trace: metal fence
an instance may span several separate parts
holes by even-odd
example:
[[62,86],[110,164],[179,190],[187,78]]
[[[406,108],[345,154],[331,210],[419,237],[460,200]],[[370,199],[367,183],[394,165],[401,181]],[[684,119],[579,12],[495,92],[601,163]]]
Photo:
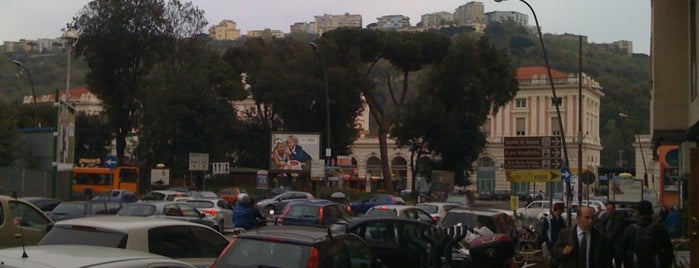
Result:
[[[53,185],[53,171],[42,170],[21,168],[5,167],[0,167],[0,195],[12,195],[15,191],[19,197],[36,196],[53,197],[54,192]],[[56,175],[56,198],[65,200],[69,199],[70,176],[69,172],[58,172]]]

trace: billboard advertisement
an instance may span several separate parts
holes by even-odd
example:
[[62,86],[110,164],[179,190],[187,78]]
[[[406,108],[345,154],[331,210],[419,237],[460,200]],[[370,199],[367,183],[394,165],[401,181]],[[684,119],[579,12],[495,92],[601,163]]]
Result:
[[271,153],[269,169],[272,172],[292,171],[299,172],[310,172],[313,159],[319,159],[320,153],[320,134],[314,133],[300,133],[278,132],[273,132],[271,135]]

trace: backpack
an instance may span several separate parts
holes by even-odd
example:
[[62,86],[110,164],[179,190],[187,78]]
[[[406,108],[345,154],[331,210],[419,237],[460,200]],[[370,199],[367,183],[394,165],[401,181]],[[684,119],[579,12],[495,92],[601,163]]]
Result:
[[[633,261],[638,268],[640,263],[644,267],[656,267],[659,261],[657,255],[658,251],[654,233],[656,228],[656,223],[654,222],[646,226],[642,226],[636,223],[633,224]],[[654,264],[649,266],[648,264]]]

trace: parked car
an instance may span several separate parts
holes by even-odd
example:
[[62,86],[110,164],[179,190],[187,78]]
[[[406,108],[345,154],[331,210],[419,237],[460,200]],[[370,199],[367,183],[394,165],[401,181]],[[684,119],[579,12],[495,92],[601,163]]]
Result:
[[345,206],[328,200],[320,199],[302,199],[289,202],[282,213],[276,219],[275,224],[286,225],[300,225],[309,226],[326,227],[334,223],[338,220],[351,217],[351,213],[347,210]]
[[15,247],[25,245],[35,245],[41,240],[46,233],[47,229],[54,221],[36,206],[29,202],[21,199],[17,199],[9,196],[0,195],[0,248]]
[[103,217],[79,218],[56,222],[52,228],[38,244],[43,245],[59,245],[74,244],[129,249],[156,254],[180,260],[194,265],[198,267],[209,267],[228,244],[228,239],[214,229],[196,223],[160,218],[117,216],[107,216]]
[[[543,214],[548,215],[551,209],[551,202],[548,200],[537,200],[531,202],[523,207],[516,209],[516,213],[521,216],[526,220],[535,221],[541,219]],[[557,201],[553,204],[558,203]]]
[[190,205],[197,209],[199,212],[203,213],[210,219],[217,223],[217,226],[222,233],[226,229],[231,229],[235,227],[233,219],[233,208],[229,206],[227,202],[222,199],[192,199],[190,200],[185,200],[185,203]]
[[127,190],[118,189],[114,189],[106,192],[100,193],[96,196],[91,199],[94,200],[115,200],[119,201],[123,203],[130,203],[138,201],[138,197],[133,191]]
[[483,192],[478,192],[478,199],[481,200],[494,200],[494,196],[492,192],[488,192],[482,191]]
[[467,200],[468,200],[467,196],[462,194],[452,194],[447,197],[444,202],[449,203],[457,204],[457,205],[465,207],[468,207],[469,205]]
[[[314,199],[314,197],[311,193],[298,191],[289,191],[273,197],[273,198],[261,200],[256,203],[256,207],[258,207],[261,211],[262,215],[267,215],[278,214],[285,208],[287,204],[293,200],[306,199]],[[275,213],[269,213],[273,211]]]
[[492,196],[492,200],[496,200],[503,201],[510,200],[511,192],[508,190],[494,190]]
[[62,200],[54,198],[46,197],[24,197],[19,199],[30,202],[43,211],[47,213],[53,210],[56,206],[62,202]]
[[149,201],[145,202],[142,202],[127,204],[115,214],[121,216],[154,217],[167,218],[171,219],[191,222],[201,224],[215,229],[222,232],[223,230],[216,221],[207,218],[205,214],[200,212],[193,206],[184,202],[168,201]]
[[141,199],[143,201],[174,201],[175,197],[188,197],[187,193],[186,192],[170,190],[152,190],[145,194]]
[[48,214],[54,221],[58,221],[75,218],[105,215],[113,215],[117,213],[122,206],[121,202],[117,200],[99,200],[95,201],[91,200],[85,201],[66,201],[61,203],[57,206]]
[[[80,267],[103,268],[115,268],[119,267],[142,268],[162,267],[175,268],[192,268],[196,267],[190,264],[163,256],[144,252],[115,248],[80,245],[44,245],[42,246],[35,246],[19,247],[0,249],[0,255],[1,267],[31,267],[54,268],[71,268]],[[23,252],[28,252],[27,257],[22,257]]]
[[381,264],[367,244],[360,238],[353,234],[347,233],[333,233],[325,229],[305,226],[267,226],[238,234],[211,267],[215,268],[276,267],[302,268],[309,267],[313,268],[328,267],[381,267]]
[[485,226],[493,233],[500,234],[511,234],[514,230],[514,221],[510,216],[503,212],[494,211],[487,209],[461,208],[454,208],[446,213],[444,217],[440,220],[439,225],[444,227],[448,227],[460,224],[473,229]]
[[454,208],[465,207],[459,203],[441,202],[427,202],[423,203],[416,204],[416,207],[423,209],[425,212],[429,213],[431,217],[437,221],[438,221],[445,216],[446,212]]
[[201,194],[203,199],[212,199],[210,200],[220,199],[219,195],[214,192],[210,191],[200,191],[200,195]]
[[437,221],[428,213],[422,209],[416,206],[408,205],[378,205],[368,209],[364,216],[371,217],[394,217],[412,219],[431,224],[436,224]]
[[392,204],[404,205],[406,204],[402,197],[395,196],[388,194],[371,194],[361,199],[351,203],[352,212],[356,214],[364,214],[370,208],[377,205],[394,205]]
[[[428,245],[433,243],[426,240],[427,235],[435,239],[441,239],[444,237],[434,237],[437,227],[427,223],[404,218],[390,217],[358,217],[347,220],[342,220],[331,226],[332,230],[338,232],[346,232],[355,234],[362,238],[369,246],[386,267],[427,267],[427,260],[433,257],[428,252]],[[445,251],[430,251],[431,253],[440,255],[437,259],[450,257],[455,265],[452,267],[465,267],[468,257],[462,250],[458,243],[453,243],[454,247],[451,256],[442,256]]]

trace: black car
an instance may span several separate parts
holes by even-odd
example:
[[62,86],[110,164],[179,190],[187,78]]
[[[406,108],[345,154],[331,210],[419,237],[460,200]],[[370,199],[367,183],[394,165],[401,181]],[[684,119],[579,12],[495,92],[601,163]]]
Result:
[[122,206],[121,202],[114,200],[101,200],[97,201],[90,200],[86,201],[68,201],[62,202],[58,205],[48,214],[53,220],[57,221],[76,218],[100,215],[113,215],[117,213]]
[[[427,223],[405,218],[387,217],[361,217],[348,220],[341,220],[332,226],[332,230],[353,233],[364,239],[386,267],[432,267],[429,262],[436,260],[451,261],[453,267],[467,267],[468,257],[461,249],[458,238],[452,239],[451,234],[447,234],[444,228],[440,228]],[[432,254],[428,253],[428,248],[436,245],[436,241],[441,245],[452,245],[452,250],[438,250],[431,248]],[[452,252],[448,259],[442,255],[446,252]],[[438,240],[429,241],[434,238]]]
[[454,226],[460,224],[472,228],[476,228],[487,227],[492,232],[498,234],[511,234],[514,230],[514,222],[510,216],[503,212],[495,211],[487,209],[465,208],[455,208],[448,211],[440,221],[439,224],[444,227]]
[[62,200],[48,197],[25,197],[19,199],[29,202],[33,204],[43,211],[48,213],[52,211],[56,206],[62,202]]
[[281,215],[277,217],[275,223],[279,225],[298,225],[309,226],[326,227],[341,219],[346,219],[351,217],[350,213],[344,205],[324,199],[303,199],[305,200],[300,200],[289,202]]
[[268,226],[238,234],[230,243],[211,267],[241,268],[246,267],[283,267],[300,268],[310,267],[314,268],[327,267],[381,267],[381,263],[376,257],[369,246],[360,238],[353,234],[336,232],[332,232],[327,229],[303,226]]

